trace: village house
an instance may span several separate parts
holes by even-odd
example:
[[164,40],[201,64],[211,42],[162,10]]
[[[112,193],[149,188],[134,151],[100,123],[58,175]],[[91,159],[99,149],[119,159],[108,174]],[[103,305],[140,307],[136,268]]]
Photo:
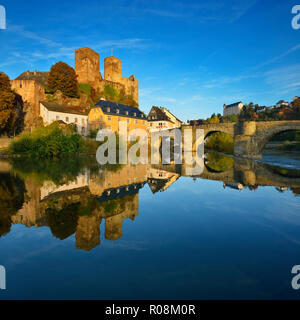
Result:
[[290,105],[289,102],[282,100],[281,100],[277,102],[276,107],[278,109],[285,107],[288,107]]
[[228,105],[224,104],[223,109],[223,116],[236,115],[240,114],[240,113],[243,109],[243,104],[242,102],[239,102]]
[[148,122],[148,131],[152,132],[159,131],[176,128],[180,128],[182,124],[183,123],[168,110],[164,108],[155,106],[153,106],[149,113],[148,118],[147,116]]
[[84,136],[89,135],[89,130],[88,111],[84,112],[77,110],[76,108],[65,105],[61,105],[53,103],[47,102],[40,102],[40,115],[42,118],[45,125],[51,124],[56,121],[62,122],[66,124],[72,124],[76,125],[78,133]]
[[90,129],[93,130],[103,129],[106,128],[111,130],[114,132],[119,132],[119,121],[127,122],[127,130],[128,132],[134,129],[141,129],[146,130],[147,126],[147,120],[145,114],[136,107],[128,106],[104,100],[100,100],[94,107],[92,107],[89,113],[89,121]]

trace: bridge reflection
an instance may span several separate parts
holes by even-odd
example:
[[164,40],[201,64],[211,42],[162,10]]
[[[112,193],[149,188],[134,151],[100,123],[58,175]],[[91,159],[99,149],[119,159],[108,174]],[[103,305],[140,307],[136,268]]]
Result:
[[235,159],[231,157],[213,154],[207,154],[197,163],[198,169],[193,171],[193,166],[187,164],[119,166],[104,167],[92,166],[84,166],[61,180],[48,175],[42,180],[38,173],[28,175],[8,163],[0,163],[0,237],[10,232],[12,224],[22,224],[28,227],[48,227],[56,238],[63,240],[75,234],[76,248],[88,251],[100,245],[100,226],[105,227],[104,239],[112,241],[120,239],[123,234],[123,221],[127,219],[134,221],[139,214],[139,192],[147,183],[152,193],[166,192],[182,177],[190,177],[197,181],[203,179],[221,181],[224,188],[231,188],[240,191],[245,188],[256,191],[260,186],[274,186],[280,192],[291,190],[295,195],[300,193],[300,172],[296,170],[290,170],[268,165],[254,161]]

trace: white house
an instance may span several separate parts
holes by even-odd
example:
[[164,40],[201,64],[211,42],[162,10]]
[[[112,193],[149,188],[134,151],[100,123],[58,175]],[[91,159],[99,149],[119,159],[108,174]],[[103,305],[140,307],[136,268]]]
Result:
[[277,102],[276,107],[277,108],[288,107],[289,106],[289,102],[283,101],[285,100],[281,100]]
[[89,131],[88,110],[87,112],[82,112],[70,106],[57,104],[48,102],[40,102],[40,115],[46,125],[54,122],[55,121],[61,121],[67,124],[75,124],[77,127],[78,133],[85,136],[88,135]]
[[224,104],[223,111],[223,116],[236,115],[240,114],[240,113],[243,109],[243,104],[242,102],[239,102],[228,105]]

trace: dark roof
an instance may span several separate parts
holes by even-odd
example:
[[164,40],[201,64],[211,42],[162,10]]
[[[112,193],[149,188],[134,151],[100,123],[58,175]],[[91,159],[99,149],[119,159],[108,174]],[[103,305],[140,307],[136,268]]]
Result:
[[164,188],[166,184],[169,180],[170,179],[159,179],[149,178],[148,180],[148,184],[153,194],[158,193],[156,192],[161,192],[163,188]]
[[113,102],[105,100],[99,100],[95,106],[90,109],[98,108],[100,107],[103,113],[108,115],[112,115],[123,116],[138,119],[142,119],[146,120],[146,117],[143,112],[138,109],[138,108],[121,104],[116,103],[118,102]]
[[99,202],[104,202],[109,200],[113,200],[121,198],[127,195],[133,195],[139,192],[140,189],[144,187],[144,185],[146,182],[142,183],[138,183],[125,186],[123,186],[116,188],[106,189],[102,194],[100,197],[96,197]]
[[75,107],[66,105],[62,105],[49,102],[46,102],[42,101],[41,104],[43,104],[49,111],[65,113],[81,115],[88,116],[89,110],[88,110],[84,112],[79,110]]
[[[150,121],[168,121],[172,122],[170,118],[158,107],[157,106],[153,106],[150,111],[147,118],[149,122]],[[152,117],[155,117],[153,120]]]
[[228,108],[235,107],[239,105],[239,104],[243,102],[240,101],[229,105],[227,105],[225,103],[225,107]]
[[47,84],[49,73],[50,72],[36,72],[38,71],[33,72],[27,71],[18,76],[15,80],[34,80],[40,84],[45,87]]

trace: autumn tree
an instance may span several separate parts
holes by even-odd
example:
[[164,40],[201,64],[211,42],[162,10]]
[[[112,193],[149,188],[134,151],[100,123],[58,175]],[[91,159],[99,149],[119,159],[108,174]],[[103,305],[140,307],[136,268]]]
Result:
[[59,62],[51,67],[50,73],[48,78],[47,89],[50,93],[54,93],[58,90],[62,92],[65,96],[74,98],[78,97],[78,85],[77,76],[74,69],[67,64],[63,62]]
[[0,135],[6,133],[6,134],[11,132],[14,126],[14,124],[16,120],[17,115],[15,106],[14,101],[15,103],[15,93],[12,91],[9,78],[6,74],[0,72]]

